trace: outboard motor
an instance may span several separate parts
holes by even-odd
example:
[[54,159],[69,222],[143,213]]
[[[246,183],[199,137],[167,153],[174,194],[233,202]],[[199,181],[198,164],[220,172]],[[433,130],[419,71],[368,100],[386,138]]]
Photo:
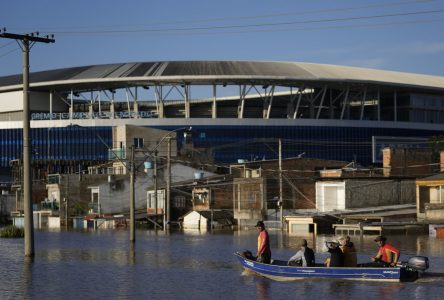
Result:
[[411,269],[420,273],[425,272],[429,267],[429,261],[428,257],[422,256],[416,256],[409,258],[409,259],[407,263],[407,267]]

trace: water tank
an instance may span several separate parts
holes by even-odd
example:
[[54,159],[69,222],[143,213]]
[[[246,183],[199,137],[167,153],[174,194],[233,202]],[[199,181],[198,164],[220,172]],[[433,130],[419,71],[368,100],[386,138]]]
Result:
[[196,171],[198,172],[194,172],[194,178],[198,180],[202,179],[204,176],[204,172],[202,171]]

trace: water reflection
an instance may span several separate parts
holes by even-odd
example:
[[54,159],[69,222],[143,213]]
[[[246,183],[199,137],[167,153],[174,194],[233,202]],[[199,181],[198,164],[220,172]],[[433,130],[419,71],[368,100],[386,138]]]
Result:
[[22,277],[20,283],[21,281],[21,287],[20,291],[24,294],[22,296],[23,298],[24,299],[30,299],[32,294],[32,269],[34,261],[34,257],[24,257],[23,268]]
[[257,289],[256,299],[262,300],[269,299],[268,297],[270,284],[270,281],[269,281],[264,278],[260,278],[256,280],[256,291]]
[[128,259],[129,265],[134,265],[136,262],[136,244],[134,243],[130,243],[129,248]]

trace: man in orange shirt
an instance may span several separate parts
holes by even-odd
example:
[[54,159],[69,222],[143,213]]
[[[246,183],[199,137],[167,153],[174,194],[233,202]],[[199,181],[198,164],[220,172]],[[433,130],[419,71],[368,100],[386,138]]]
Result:
[[256,226],[255,226],[259,232],[258,240],[257,261],[263,263],[269,264],[271,261],[271,253],[269,240],[269,236],[264,224],[262,221],[258,221]]
[[377,242],[378,246],[379,246],[379,250],[376,256],[371,258],[373,262],[380,262],[386,265],[389,265],[393,267],[396,266],[400,256],[400,251],[396,248],[390,244],[386,243],[386,238],[383,236],[377,236],[374,241]]

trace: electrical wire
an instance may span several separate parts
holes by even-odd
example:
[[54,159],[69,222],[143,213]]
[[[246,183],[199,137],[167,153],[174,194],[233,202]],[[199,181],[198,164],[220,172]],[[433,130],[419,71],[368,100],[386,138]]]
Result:
[[17,51],[21,50],[18,48],[14,48],[16,49],[13,49],[7,52],[0,54],[0,58],[4,57],[16,51]]
[[[292,16],[297,16],[311,14],[316,14],[338,12],[342,12],[358,10],[377,9],[400,6],[436,2],[436,0],[414,0],[412,1],[401,1],[389,3],[381,3],[359,6],[332,8],[310,10],[293,12],[288,12],[259,15],[250,15],[215,18],[207,18],[173,21],[158,21],[146,23],[129,25],[123,25],[115,24],[111,25],[93,26],[89,25],[85,26],[78,26],[75,28],[110,28],[114,29],[119,28],[124,28],[137,26],[160,25],[182,24],[197,23],[222,22],[224,21],[258,19]],[[42,30],[52,31],[55,28],[45,27],[39,29]],[[16,30],[24,30],[25,29],[16,27]],[[56,29],[65,28],[70,28],[68,27],[59,27]]]
[[15,43],[15,41],[13,40],[5,44],[0,46],[0,49],[4,48],[10,45]]
[[[282,22],[249,24],[237,25],[211,26],[192,27],[160,28],[157,29],[153,28],[126,30],[96,30],[74,31],[53,31],[52,34],[63,35],[78,35],[101,34],[111,34],[134,33],[157,33],[180,32],[207,31],[215,31],[223,29],[260,28],[281,26],[286,25],[308,24],[323,23],[329,23],[349,21],[358,21],[376,19],[418,15],[443,13],[444,9],[439,9],[437,10],[433,10],[417,11],[397,13],[375,15],[347,17],[339,18],[316,19],[310,20],[301,20]],[[47,32],[43,33],[47,35]]]

